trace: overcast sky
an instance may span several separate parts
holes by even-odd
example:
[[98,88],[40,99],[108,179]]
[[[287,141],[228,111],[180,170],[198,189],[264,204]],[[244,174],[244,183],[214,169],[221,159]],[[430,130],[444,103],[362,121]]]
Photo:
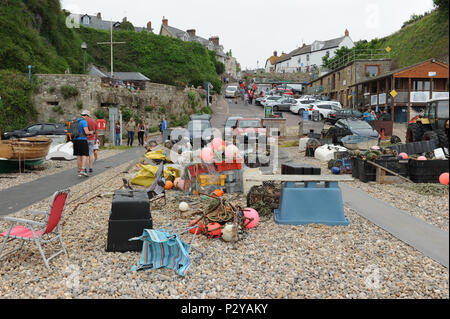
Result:
[[251,69],[264,66],[265,62],[275,51],[288,53],[305,43],[310,44],[315,40],[326,40],[343,36],[347,27],[353,41],[369,40],[386,36],[400,29],[403,23],[413,14],[421,14],[433,8],[433,0],[278,0],[274,1],[264,0],[221,0],[165,0],[159,1],[137,0],[61,0],[62,7],[74,13],[85,13],[93,15],[100,11],[104,20],[121,21],[124,16],[135,26],[144,26],[151,20],[155,33],[159,33],[163,15],[167,18],[169,25],[183,30],[196,29],[196,35],[206,38],[217,35],[226,51],[231,50],[243,67]]

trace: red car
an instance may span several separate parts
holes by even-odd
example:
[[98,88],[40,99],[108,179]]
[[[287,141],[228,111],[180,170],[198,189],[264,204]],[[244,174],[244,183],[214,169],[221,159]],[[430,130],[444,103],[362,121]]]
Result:
[[282,95],[289,95],[293,96],[294,95],[292,91],[289,89],[282,88],[278,88],[277,91],[279,93]]

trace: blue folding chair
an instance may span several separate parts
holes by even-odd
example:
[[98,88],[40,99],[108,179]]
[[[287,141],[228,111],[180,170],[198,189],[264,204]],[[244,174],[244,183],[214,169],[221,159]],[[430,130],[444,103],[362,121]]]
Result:
[[[164,267],[174,269],[180,276],[185,276],[191,265],[191,260],[189,256],[191,247],[195,249],[192,244],[198,232],[199,227],[197,224],[196,226],[169,231],[164,229],[157,230],[149,229],[145,229],[142,236],[129,239],[129,241],[136,240],[142,240],[143,242],[142,254],[138,265],[131,268],[132,271],[151,269],[158,269]],[[190,244],[187,244],[183,242],[175,231],[188,231],[196,227],[196,230]],[[204,255],[200,250],[200,254]]]

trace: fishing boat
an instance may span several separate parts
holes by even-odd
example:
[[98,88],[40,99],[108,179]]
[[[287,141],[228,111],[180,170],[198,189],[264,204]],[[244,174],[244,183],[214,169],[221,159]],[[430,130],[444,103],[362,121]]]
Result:
[[17,138],[19,139],[0,140],[0,172],[10,172],[25,166],[34,166],[41,165],[44,161],[49,151],[52,139],[47,137],[37,136],[39,137]]
[[341,141],[346,148],[352,150],[367,150],[374,146],[378,146],[378,138],[374,138],[370,137],[354,135],[349,135],[342,138]]

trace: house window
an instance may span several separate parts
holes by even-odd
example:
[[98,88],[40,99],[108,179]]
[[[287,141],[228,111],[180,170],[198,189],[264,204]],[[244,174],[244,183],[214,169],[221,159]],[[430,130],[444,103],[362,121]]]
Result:
[[365,75],[368,76],[376,76],[380,74],[380,66],[378,65],[365,65]]
[[428,80],[413,80],[413,91],[430,91],[430,81]]
[[309,55],[306,56],[306,61],[309,62],[310,58],[309,60]]
[[88,16],[84,16],[83,19],[82,24],[86,24],[84,25],[90,24],[90,17]]

